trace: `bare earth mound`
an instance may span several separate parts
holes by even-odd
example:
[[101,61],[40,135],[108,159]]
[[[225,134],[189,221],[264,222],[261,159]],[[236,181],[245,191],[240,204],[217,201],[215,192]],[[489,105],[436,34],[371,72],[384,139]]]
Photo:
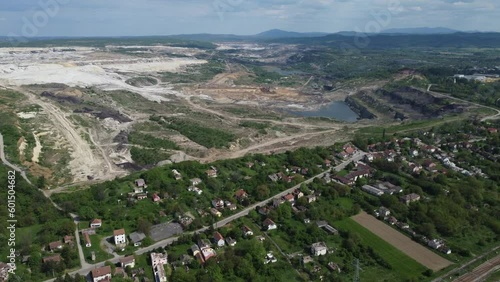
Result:
[[438,271],[452,264],[453,263],[434,253],[425,247],[413,241],[396,230],[395,230],[381,221],[366,213],[364,212],[351,218],[352,219],[398,249],[421,264],[434,271]]

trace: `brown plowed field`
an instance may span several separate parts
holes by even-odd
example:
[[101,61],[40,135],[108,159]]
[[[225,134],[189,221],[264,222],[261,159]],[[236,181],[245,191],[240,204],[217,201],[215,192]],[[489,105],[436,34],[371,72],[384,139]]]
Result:
[[452,264],[451,262],[445,259],[423,246],[413,241],[409,238],[387,225],[383,222],[364,212],[363,212],[351,218],[355,221],[398,249],[421,264],[434,271],[440,270]]

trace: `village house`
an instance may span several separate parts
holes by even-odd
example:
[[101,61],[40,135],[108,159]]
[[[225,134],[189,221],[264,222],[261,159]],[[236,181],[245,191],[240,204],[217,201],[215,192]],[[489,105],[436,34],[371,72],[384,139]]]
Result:
[[114,236],[114,241],[116,245],[125,244],[126,244],[126,236],[125,231],[124,229],[120,229],[118,230],[114,230],[113,234]]
[[389,182],[380,182],[382,183],[377,183],[374,187],[384,192],[384,194],[389,194],[391,195],[395,193],[401,193],[403,192],[403,188],[399,186],[393,184]]
[[295,199],[299,199],[303,197],[304,195],[304,193],[299,189],[295,189],[292,194],[297,198]]
[[268,175],[268,177],[272,182],[276,182],[281,179],[279,175],[277,174],[270,174],[272,175]]
[[58,263],[62,261],[62,258],[60,254],[55,254],[57,255],[53,255],[48,257],[43,258],[42,261],[44,263],[50,262],[54,262]]
[[419,201],[421,197],[418,194],[414,193],[410,193],[412,194],[405,195],[401,197],[400,196],[400,201],[405,204],[408,205],[413,202]]
[[332,182],[332,178],[330,173],[325,173],[325,175],[323,177],[324,182],[327,183],[327,184]]
[[434,239],[433,240],[429,240],[428,245],[430,247],[434,249],[437,249],[444,245],[444,242],[442,240]]
[[241,189],[236,192],[235,192],[234,196],[239,202],[243,202],[244,200],[248,198],[248,195],[246,191],[242,189]]
[[295,202],[295,198],[293,194],[288,194],[283,197],[285,201],[287,201],[293,205]]
[[137,200],[143,200],[147,198],[147,194],[145,193],[140,193],[136,195]]
[[264,229],[268,231],[277,229],[277,227],[276,223],[269,218],[266,218],[268,219],[264,220],[263,225]]
[[111,271],[111,267],[109,266],[104,266],[102,267],[93,269],[91,272],[92,280],[93,282],[106,281],[110,281],[112,277]]
[[423,168],[421,165],[411,162],[410,163],[409,161],[408,166],[410,173],[415,174],[419,173]]
[[426,160],[427,161],[424,161],[423,165],[427,170],[431,170],[430,171],[435,169],[437,165],[431,160]]
[[325,243],[323,242],[318,242],[313,244],[312,243],[311,249],[311,253],[315,256],[319,256],[328,254],[327,253],[328,249]]
[[175,169],[173,169],[172,172],[174,176],[175,180],[180,180],[182,179],[182,175]]
[[267,254],[264,260],[264,264],[273,263],[277,262],[277,260],[271,252]]
[[364,160],[368,162],[373,162],[374,158],[375,157],[371,154],[367,154],[364,156]]
[[247,162],[246,164],[247,168],[252,168],[254,165],[254,163],[252,162]]
[[399,221],[393,216],[391,216],[387,218],[387,222],[392,225],[394,225]]
[[201,251],[197,244],[195,244],[190,247],[192,248],[190,248],[193,255],[194,256],[196,257]]
[[372,195],[380,197],[385,193],[383,191],[370,185],[363,185],[360,189]]
[[380,207],[378,211],[378,216],[382,218],[386,218],[387,217],[391,214],[390,210],[384,207]]
[[144,179],[138,179],[136,180],[135,181],[135,185],[138,187],[147,188],[146,183]]
[[225,207],[230,210],[232,211],[237,209],[237,206],[231,202],[226,200],[225,202],[224,200]]
[[207,170],[206,173],[207,177],[212,178],[216,178],[217,176],[217,170],[213,169],[209,169],[211,170]]
[[198,241],[198,246],[200,250],[200,252],[197,257],[200,261],[202,263],[206,262],[209,259],[216,256],[216,253],[214,249],[212,247],[211,249],[210,242],[207,240],[202,239]]
[[195,186],[190,186],[186,189],[190,192],[194,192],[199,195],[200,195],[204,192],[202,190]]
[[333,271],[335,271],[339,273],[341,272],[341,270],[338,264],[337,264],[333,262],[329,262],[328,264],[328,268]]
[[259,207],[258,212],[259,214],[264,216],[268,215],[271,210],[269,207],[265,206],[263,207]]
[[280,205],[284,203],[286,201],[282,198],[274,198],[273,201],[273,207],[276,208]]
[[132,254],[131,256],[129,256],[122,258],[119,259],[120,266],[123,268],[128,268],[126,267],[134,268],[135,266],[135,258]]
[[338,230],[337,230],[328,223],[329,222],[323,221],[317,221],[316,223],[319,228],[322,228],[327,232],[333,235],[334,235],[338,234]]
[[85,240],[85,246],[88,248],[92,246],[92,245],[89,233],[87,232],[83,232],[84,242]]
[[142,245],[142,241],[146,238],[146,235],[144,233],[140,232],[134,232],[129,235],[130,242],[136,247],[140,246]]
[[408,229],[410,228],[409,224],[403,222],[400,222],[396,223],[396,226],[401,229]]
[[217,217],[221,217],[222,215],[222,213],[216,209],[215,208],[211,208],[210,211],[211,214]]
[[217,209],[225,208],[224,207],[224,201],[222,199],[218,198],[213,200],[212,201],[212,206]]
[[179,216],[179,223],[185,228],[189,226],[194,220],[194,218],[189,215],[185,215],[183,216]]
[[242,227],[242,230],[243,234],[245,237],[252,236],[254,235],[253,231],[247,226],[246,225]]
[[90,224],[90,228],[100,228],[102,225],[102,220],[100,219],[93,219]]
[[156,203],[160,202],[161,200],[161,199],[157,193],[154,193],[152,197],[153,202]]
[[254,237],[260,242],[262,242],[266,240],[266,237],[265,237],[261,235]]
[[331,162],[332,164],[331,160],[327,159],[325,159],[324,162],[324,166],[327,167],[331,167]]
[[73,244],[74,242],[75,237],[73,236],[68,235],[64,236],[63,240],[64,244]]
[[227,239],[226,237],[226,242],[228,246],[234,247],[236,245],[237,241],[234,239],[230,237],[228,237]]
[[164,265],[168,263],[168,259],[166,254],[155,253],[151,253],[151,259],[153,271],[155,278],[155,282],[167,282],[167,275],[165,270]]
[[63,247],[63,243],[60,241],[57,241],[49,243],[49,250],[52,252],[59,250],[61,250]]
[[213,239],[215,244],[219,247],[221,247],[225,246],[225,242],[223,237],[219,232],[215,232],[213,237],[214,237]]
[[202,180],[199,178],[192,178],[194,179],[190,179],[190,180],[192,184],[192,186],[195,186],[202,183]]
[[307,201],[308,203],[312,203],[316,201],[317,200],[317,196],[314,194],[306,196]]

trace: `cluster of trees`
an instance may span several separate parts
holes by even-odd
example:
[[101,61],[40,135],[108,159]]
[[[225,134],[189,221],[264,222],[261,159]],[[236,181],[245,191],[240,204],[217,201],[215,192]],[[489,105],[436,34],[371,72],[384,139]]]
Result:
[[172,129],[177,131],[191,140],[199,144],[208,148],[220,148],[227,147],[230,142],[234,142],[236,140],[236,136],[232,133],[222,130],[214,128],[203,126],[195,122],[185,119],[172,118],[168,118],[162,119],[162,118],[153,116],[150,120],[155,121],[167,128]]
[[175,150],[179,148],[176,144],[176,143],[167,139],[163,138],[159,138],[152,136],[148,134],[144,134],[139,132],[133,131],[135,132],[131,132],[128,136],[128,141],[132,144],[139,145],[145,147],[157,149],[165,149],[163,150],[173,149]]
[[[59,240],[64,236],[74,234],[75,227],[73,222],[52,206],[49,200],[35,187],[29,186],[19,175],[16,179],[16,214],[18,235],[16,239],[16,249],[19,253],[21,257],[26,256],[30,256],[26,266],[30,268],[28,272],[25,266],[19,266],[19,270],[15,273],[24,281],[34,281],[43,280],[47,277],[51,277],[55,273],[62,273],[65,269],[75,267],[79,265],[79,259],[76,250],[67,246],[62,249],[61,254],[64,262],[59,264],[51,263],[42,264],[42,257],[49,255],[41,250],[46,247],[48,243]],[[7,242],[9,235],[5,225],[8,218],[7,208],[0,210],[0,241]],[[0,182],[7,188],[7,167],[0,165]],[[7,207],[7,189],[0,189],[0,201],[2,207]],[[10,248],[6,243],[0,246],[0,253],[2,257],[6,257]],[[36,228],[36,226],[44,226],[41,228]]]
[[157,149],[153,149],[133,147],[130,151],[132,159],[137,165],[144,166],[154,165],[161,161],[167,160],[171,155],[172,154]]

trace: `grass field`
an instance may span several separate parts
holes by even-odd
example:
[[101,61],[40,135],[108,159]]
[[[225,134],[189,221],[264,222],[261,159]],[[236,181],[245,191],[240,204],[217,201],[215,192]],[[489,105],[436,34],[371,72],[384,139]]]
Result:
[[[404,281],[415,277],[419,277],[426,269],[425,267],[399,250],[394,247],[359,224],[352,219],[348,218],[334,223],[334,226],[344,231],[350,231],[359,234],[362,239],[363,244],[372,247],[377,254],[379,255],[393,267],[393,271],[390,271],[394,277],[387,277],[388,281],[393,281],[393,278],[400,281]],[[376,270],[365,269],[365,271],[361,273],[361,278],[366,277],[362,280],[368,281],[374,277],[378,277],[382,278],[385,274],[386,276],[388,271],[380,272]]]
[[498,270],[495,272],[486,279],[485,282],[495,282],[500,281],[500,270]]

